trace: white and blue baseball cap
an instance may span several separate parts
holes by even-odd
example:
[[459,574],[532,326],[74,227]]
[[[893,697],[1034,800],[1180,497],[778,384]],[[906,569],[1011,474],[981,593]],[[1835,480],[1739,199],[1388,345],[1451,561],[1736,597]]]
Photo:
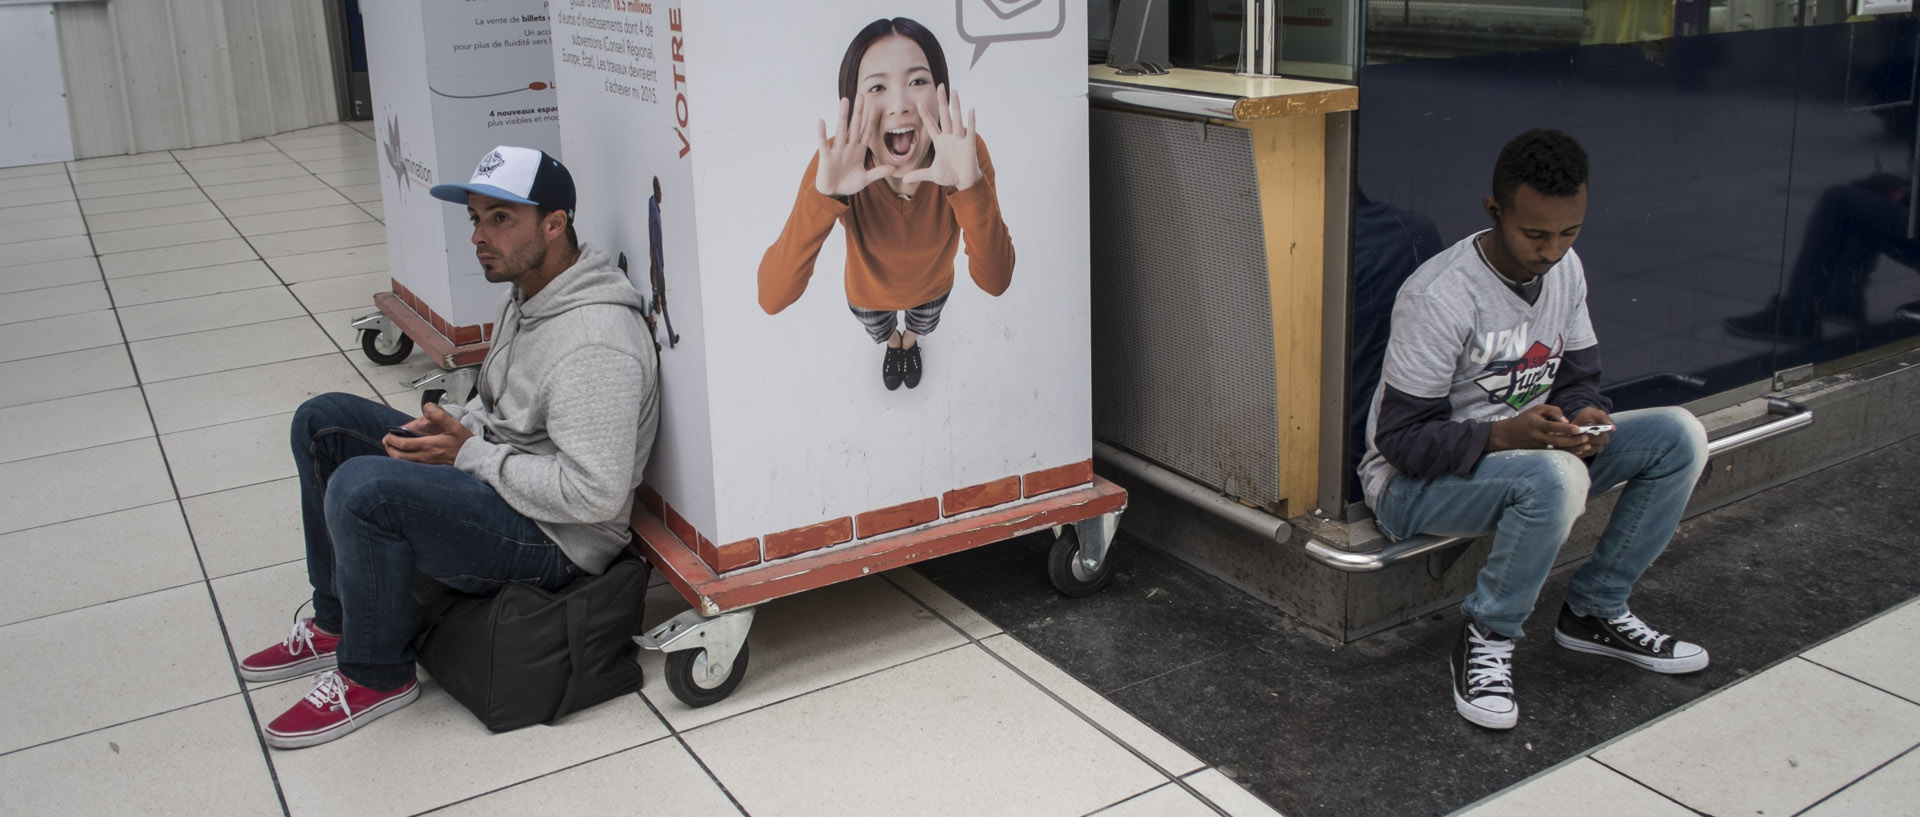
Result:
[[428,191],[433,197],[456,204],[466,205],[469,193],[476,193],[511,202],[533,205],[544,209],[566,211],[571,221],[576,202],[575,186],[570,173],[558,160],[537,149],[502,145],[495,148],[481,159],[467,184],[437,184]]

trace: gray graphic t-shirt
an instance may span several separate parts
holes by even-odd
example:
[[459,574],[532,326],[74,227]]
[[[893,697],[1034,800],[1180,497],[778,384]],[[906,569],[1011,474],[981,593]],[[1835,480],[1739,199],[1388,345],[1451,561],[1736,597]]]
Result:
[[1452,422],[1491,422],[1509,418],[1544,400],[1554,385],[1564,352],[1592,347],[1596,342],[1586,304],[1586,286],[1582,264],[1572,250],[1542,277],[1538,300],[1528,305],[1489,265],[1474,243],[1484,232],[1463,240],[1425,262],[1404,284],[1395,301],[1390,339],[1384,356],[1381,383],[1373,398],[1367,429],[1368,450],[1358,470],[1370,506],[1397,471],[1378,451],[1375,439],[1381,398],[1387,384],[1413,397],[1449,400]]

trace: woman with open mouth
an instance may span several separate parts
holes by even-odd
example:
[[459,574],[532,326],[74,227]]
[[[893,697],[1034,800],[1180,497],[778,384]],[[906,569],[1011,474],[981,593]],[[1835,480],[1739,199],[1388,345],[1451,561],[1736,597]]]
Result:
[[998,297],[1010,284],[1015,252],[997,202],[992,164],[984,142],[975,134],[973,110],[963,110],[958,94],[950,91],[945,54],[931,32],[912,19],[878,19],[856,34],[841,63],[836,133],[830,140],[824,120],[819,125],[818,152],[805,171],[795,205],[778,239],[765,253],[758,272],[760,306],[770,315],[784,310],[804,293],[820,250],[836,222],[843,224],[847,248],[845,278],[847,302],[876,344],[883,344],[882,381],[888,390],[917,387],[923,369],[919,339],[935,330],[954,281],[954,258],[964,243],[970,277],[986,293]]

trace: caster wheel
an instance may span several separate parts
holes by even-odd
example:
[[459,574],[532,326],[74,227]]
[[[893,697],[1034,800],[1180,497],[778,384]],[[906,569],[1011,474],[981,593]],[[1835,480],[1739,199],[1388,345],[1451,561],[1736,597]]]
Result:
[[400,335],[398,341],[393,343],[382,343],[379,331],[364,328],[360,333],[361,346],[364,353],[369,360],[378,365],[392,365],[402,362],[410,355],[414,344],[410,337]]
[[1097,570],[1089,570],[1080,559],[1080,543],[1075,527],[1070,525],[1063,528],[1059,537],[1054,540],[1048,556],[1048,575],[1055,587],[1064,595],[1071,598],[1088,596],[1104,588],[1112,577],[1113,561],[1110,553]]
[[748,645],[742,644],[728,675],[716,683],[704,679],[707,662],[706,649],[693,649],[671,652],[666,655],[665,676],[669,689],[678,700],[690,707],[698,708],[717,703],[730,695],[741,682],[748,666],[749,652]]

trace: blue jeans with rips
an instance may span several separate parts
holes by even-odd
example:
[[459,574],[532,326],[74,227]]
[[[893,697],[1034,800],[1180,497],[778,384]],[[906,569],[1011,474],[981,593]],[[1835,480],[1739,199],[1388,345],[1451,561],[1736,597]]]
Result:
[[526,582],[554,591],[581,573],[533,521],[513,509],[486,483],[450,465],[430,465],[389,458],[381,442],[387,428],[413,419],[404,413],[355,395],[331,393],[310,398],[294,413],[290,440],[299,478],[308,570],[318,628],[341,636],[337,654],[340,673],[356,683],[379,691],[400,687],[414,678],[414,656],[409,643],[415,633],[411,589],[417,571],[465,593],[490,596],[508,582]]
[[1377,499],[1377,525],[1392,539],[1420,534],[1480,536],[1493,533],[1492,550],[1461,610],[1483,629],[1516,639],[1573,524],[1592,496],[1622,482],[1627,483],[1594,553],[1573,575],[1565,600],[1575,614],[1609,618],[1625,614],[1633,585],[1670,541],[1706,460],[1706,433],[1697,419],[1685,409],[1669,407],[1624,412],[1613,416],[1616,427],[1606,448],[1589,463],[1563,451],[1509,450],[1484,454],[1472,475],[1429,478],[1394,477]]

